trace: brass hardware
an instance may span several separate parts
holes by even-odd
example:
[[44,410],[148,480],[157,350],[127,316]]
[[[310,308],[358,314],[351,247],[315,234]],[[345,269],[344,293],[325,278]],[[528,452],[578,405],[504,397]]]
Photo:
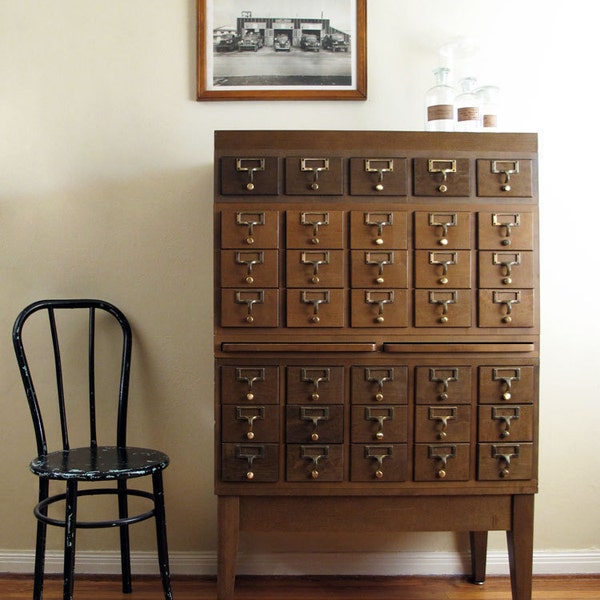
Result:
[[453,445],[449,446],[428,446],[428,457],[438,462],[439,464],[436,472],[436,476],[441,479],[444,479],[447,475],[447,465],[448,459],[456,458],[456,446]]
[[[236,171],[241,172],[247,172],[249,177],[249,181],[245,186],[246,189],[250,191],[254,190],[254,172],[261,172],[265,170],[265,158],[236,158]],[[242,166],[247,163],[258,163],[258,166]]]
[[[384,323],[384,317],[383,313],[385,304],[394,304],[394,290],[376,291],[367,290],[365,293],[365,303],[370,304],[378,304],[378,314],[374,321],[377,323]],[[384,297],[378,299],[377,295]]]
[[454,227],[458,225],[458,216],[456,213],[446,214],[441,214],[429,213],[429,226],[442,228],[441,236],[437,243],[445,247],[449,242],[447,238],[448,234],[448,227]]
[[[370,173],[377,173],[378,177],[377,184],[373,187],[377,191],[383,191],[384,187],[383,182],[384,173],[390,172],[394,172],[394,163],[393,159],[365,159],[365,172]],[[387,166],[381,167],[371,166],[376,163],[380,163],[387,164]]]
[[365,264],[370,265],[378,265],[378,275],[374,282],[380,284],[384,283],[383,272],[383,267],[386,265],[390,265],[394,264],[394,252],[383,252],[379,253],[371,252],[365,252]]
[[255,460],[264,458],[266,451],[264,446],[237,445],[236,448],[236,458],[246,460],[247,462],[247,467],[246,478],[250,480],[254,479],[253,464]]
[[266,217],[264,212],[254,213],[236,212],[236,224],[239,225],[248,227],[248,231],[246,240],[246,243],[250,245],[255,243],[254,234],[254,226],[264,226]]
[[[380,245],[384,244],[383,233],[383,226],[393,226],[393,213],[364,213],[364,224],[367,226],[377,226],[377,236],[378,236],[375,240],[375,244]],[[383,220],[379,220],[382,218],[383,216]]]
[[377,460],[377,466],[374,474],[376,478],[381,479],[384,477],[383,464],[384,459],[393,457],[393,446],[385,446],[378,445],[374,446],[365,446],[365,458],[367,459],[371,458]]
[[[365,380],[370,383],[376,383],[378,387],[378,390],[374,398],[378,402],[382,402],[384,398],[383,393],[383,384],[394,380],[394,372],[393,368],[387,369],[378,369],[366,367],[364,370]],[[383,372],[383,376],[378,376],[374,373],[378,371]]]
[[[429,291],[429,303],[438,305],[442,306],[442,313],[438,321],[443,324],[447,323],[449,321],[449,317],[447,316],[448,308],[449,304],[456,304],[458,299],[458,292],[454,290],[446,292],[433,291]],[[440,299],[445,295],[450,297],[446,299]],[[436,295],[438,296],[436,299]]]
[[520,418],[520,406],[510,407],[502,407],[492,406],[492,419],[500,422],[501,429],[500,437],[505,438],[510,436],[511,420]]
[[246,275],[243,282],[250,284],[254,282],[254,279],[252,275],[252,270],[254,266],[260,264],[260,265],[264,264],[264,251],[252,252],[243,252],[236,252],[235,257],[236,264],[242,265],[246,265],[247,268]]
[[494,266],[499,266],[503,267],[503,276],[502,283],[507,285],[512,283],[511,272],[513,266],[520,266],[521,262],[521,252],[511,253],[500,253],[494,252],[492,256],[492,262]]
[[520,450],[520,446],[518,445],[511,446],[507,445],[492,445],[491,454],[492,452],[492,458],[498,459],[500,466],[499,477],[505,478],[510,476],[511,459],[515,458],[519,458]]
[[[301,263],[305,265],[313,265],[313,275],[311,279],[311,283],[319,283],[318,270],[320,265],[330,265],[330,255],[329,251],[322,252],[309,251],[301,253]],[[309,258],[309,256],[316,256],[321,258]]]
[[[329,171],[329,158],[301,158],[301,168],[300,166],[302,172],[313,172],[313,181],[309,187],[313,190],[318,190],[319,188],[318,180],[320,173],[325,171]],[[309,161],[320,163],[321,166],[308,166]]]
[[503,304],[506,308],[505,316],[502,318],[502,322],[508,324],[512,323],[512,308],[514,304],[520,304],[521,293],[518,290],[513,292],[507,292],[493,291],[492,299],[494,304]]
[[330,414],[329,407],[310,407],[300,406],[300,419],[303,421],[311,421],[313,426],[313,431],[311,435],[311,441],[319,441],[319,435],[317,431],[318,427],[320,421],[326,421],[330,419]]
[[437,189],[440,192],[444,193],[448,191],[447,182],[447,177],[448,173],[456,173],[456,160],[432,159],[428,159],[428,173],[441,173],[443,177],[442,182]]
[[[248,312],[244,320],[248,323],[254,322],[253,307],[256,304],[264,304],[264,290],[258,290],[256,291],[236,291],[235,296],[235,302],[239,304],[246,304]],[[248,297],[244,298],[243,295]]]
[[[318,236],[318,230],[320,226],[329,226],[329,213],[316,213],[302,212],[300,215],[300,219],[301,225],[306,226],[313,226],[313,237],[310,242],[316,245],[320,243]],[[309,219],[316,216],[317,220],[309,220]]]
[[[313,304],[313,314],[310,319],[310,322],[315,323],[320,322],[319,311],[319,306],[322,304],[330,304],[330,290],[316,291],[307,291],[303,290],[301,293],[301,302],[305,304]],[[309,297],[310,294],[313,297]]]
[[[503,393],[501,397],[502,400],[506,401],[510,400],[512,396],[511,392],[512,386],[512,381],[520,381],[521,377],[521,369],[517,367],[518,368],[502,368],[504,369],[494,368],[492,370],[492,381],[500,381],[506,386],[506,390]],[[514,373],[511,375],[501,375],[501,372],[506,372],[506,371]]]
[[[511,191],[510,178],[511,175],[519,173],[519,160],[511,161],[505,161],[495,160],[491,162],[491,172],[494,174],[502,174],[505,176],[503,184],[501,186],[501,191]],[[512,165],[507,168],[506,169],[506,165]]]
[[239,420],[246,421],[249,427],[245,437],[250,440],[254,439],[254,420],[264,420],[265,416],[265,408],[261,406],[259,407],[250,407],[236,406],[236,418]]
[[496,227],[505,227],[505,238],[501,241],[502,245],[507,246],[511,245],[511,241],[510,237],[512,232],[512,227],[520,227],[520,214],[500,214],[494,213],[492,216],[492,225]]
[[378,430],[374,437],[378,440],[382,440],[384,437],[383,427],[386,420],[393,420],[395,410],[393,406],[384,408],[367,406],[365,409],[365,420],[370,421],[376,421],[378,424]]
[[256,381],[265,381],[265,369],[263,368],[250,369],[236,368],[236,381],[245,382],[249,388],[245,398],[250,401],[254,400],[253,386]]
[[[429,381],[442,384],[442,393],[438,396],[438,400],[443,401],[447,401],[449,396],[448,395],[449,383],[458,381],[458,368],[443,369],[429,368]],[[449,372],[451,374],[447,377],[439,376],[438,373]]]
[[319,398],[318,390],[320,383],[330,381],[330,368],[320,369],[313,369],[309,370],[305,368],[302,368],[300,377],[302,382],[308,383],[312,383],[313,389],[310,399],[317,401]]
[[[436,422],[436,427],[438,431],[438,439],[442,440],[447,437],[448,420],[456,420],[457,407],[431,407],[430,405],[428,419]],[[445,411],[441,414],[436,414],[441,411]]]
[[301,457],[309,460],[312,462],[311,477],[316,480],[320,474],[318,470],[318,464],[321,459],[327,459],[329,455],[329,446],[301,446]]
[[442,276],[438,280],[439,283],[443,285],[447,284],[449,280],[447,276],[448,272],[448,267],[451,266],[456,265],[458,260],[458,256],[457,252],[439,253],[441,252],[429,252],[429,264],[442,266]]

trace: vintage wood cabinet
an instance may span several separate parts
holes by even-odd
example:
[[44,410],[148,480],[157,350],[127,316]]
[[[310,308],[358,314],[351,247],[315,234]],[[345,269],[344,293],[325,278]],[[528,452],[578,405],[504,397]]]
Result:
[[236,555],[240,531],[470,531],[473,582],[484,581],[488,530],[507,531],[513,600],[531,600],[534,495],[537,488],[538,372],[539,361],[537,141],[535,134],[490,134],[353,131],[218,131],[215,136],[215,489],[218,496],[219,546],[218,598],[230,600],[234,593]]

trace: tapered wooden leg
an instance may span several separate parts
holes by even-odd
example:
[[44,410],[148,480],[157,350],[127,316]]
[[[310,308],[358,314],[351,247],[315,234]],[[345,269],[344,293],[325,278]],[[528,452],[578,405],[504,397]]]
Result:
[[534,495],[514,495],[513,499],[512,516],[512,529],[507,532],[508,549],[511,578],[512,596],[513,600],[531,600],[532,592],[533,541],[534,499]]
[[237,553],[239,542],[239,496],[219,496],[218,501],[218,557],[217,600],[232,600],[234,595]]
[[470,534],[471,560],[472,573],[471,574],[471,582],[475,584],[482,584],[485,582],[486,574],[487,545],[488,539],[488,531],[471,531]]

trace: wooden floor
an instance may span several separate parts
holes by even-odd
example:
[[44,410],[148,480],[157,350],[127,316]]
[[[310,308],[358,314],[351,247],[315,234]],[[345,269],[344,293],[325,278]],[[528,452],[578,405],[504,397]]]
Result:
[[[511,600],[510,583],[508,577],[489,577],[483,586],[472,585],[463,578],[449,577],[237,577],[235,600]],[[133,594],[121,594],[119,579],[114,577],[90,578],[78,576],[75,586],[75,600],[164,600],[159,580],[152,578],[135,578]],[[600,600],[600,575],[575,577],[534,577],[533,598],[537,600]],[[212,578],[173,578],[173,600],[216,600],[216,581]],[[0,575],[0,599],[5,600],[31,599],[32,577]],[[45,585],[44,600],[62,600],[61,583],[60,578],[48,577]]]

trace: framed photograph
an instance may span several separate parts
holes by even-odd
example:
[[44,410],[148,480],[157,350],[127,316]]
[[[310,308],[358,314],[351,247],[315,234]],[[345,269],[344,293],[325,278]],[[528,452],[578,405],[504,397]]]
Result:
[[366,0],[197,0],[197,100],[365,100],[367,96],[366,37]]

